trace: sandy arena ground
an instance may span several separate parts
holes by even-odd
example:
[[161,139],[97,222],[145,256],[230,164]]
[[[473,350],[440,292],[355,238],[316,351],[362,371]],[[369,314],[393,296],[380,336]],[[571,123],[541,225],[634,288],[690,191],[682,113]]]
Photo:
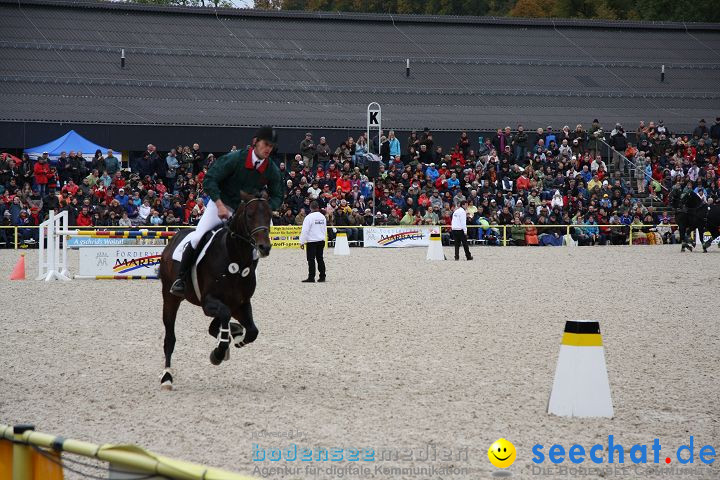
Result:
[[[306,268],[303,252],[276,250],[260,264],[260,283],[252,304],[261,335],[253,345],[233,352],[230,361],[214,368],[207,359],[214,342],[207,334],[208,321],[199,308],[184,303],[179,312],[174,360],[176,391],[163,393],[158,386],[163,360],[160,283],[151,281],[81,281],[48,284],[33,280],[14,282],[6,280],[18,256],[16,251],[0,252],[0,423],[32,422],[41,431],[94,442],[135,443],[162,454],[252,474],[255,467],[285,466],[292,462],[251,462],[253,446],[362,447],[418,450],[432,443],[440,450],[468,448],[467,460],[452,462],[383,462],[383,466],[453,466],[467,469],[465,475],[385,475],[373,472],[374,478],[489,478],[496,469],[488,462],[487,449],[500,436],[513,441],[519,454],[509,470],[514,478],[532,478],[532,445],[561,445],[606,443],[609,433],[626,448],[660,439],[663,459],[694,436],[696,467],[699,447],[710,443],[720,452],[720,328],[718,304],[720,252],[681,254],[678,247],[644,247],[522,248],[474,248],[475,262],[426,262],[424,249],[352,250],[349,258],[326,255],[329,272],[327,284],[301,284]],[[588,420],[551,417],[545,414],[565,320],[587,318],[600,320],[616,417]],[[691,477],[720,479],[720,461]],[[36,277],[37,251],[28,251],[27,273]],[[333,474],[302,474],[269,478],[332,478]],[[293,439],[267,437],[275,431],[298,434]],[[69,265],[75,270],[78,258],[73,251]]]

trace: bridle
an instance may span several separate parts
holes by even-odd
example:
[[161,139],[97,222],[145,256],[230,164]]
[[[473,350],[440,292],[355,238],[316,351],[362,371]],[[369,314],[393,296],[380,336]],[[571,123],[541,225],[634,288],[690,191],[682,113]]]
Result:
[[[252,203],[258,201],[267,202],[267,199],[260,197],[249,199],[247,202],[243,201],[241,203],[227,222],[225,226],[228,230],[231,238],[236,238],[248,243],[251,247],[256,248],[256,242],[253,237],[257,232],[264,231],[269,231],[269,226],[259,226],[251,230],[249,229],[248,224],[247,207]],[[234,231],[232,227],[236,216],[242,207],[242,221],[241,226],[243,232],[249,232],[245,236],[243,233]]]

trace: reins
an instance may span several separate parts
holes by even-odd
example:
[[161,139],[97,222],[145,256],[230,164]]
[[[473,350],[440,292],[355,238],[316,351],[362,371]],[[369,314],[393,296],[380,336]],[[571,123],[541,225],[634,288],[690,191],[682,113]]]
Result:
[[[237,210],[233,214],[224,226],[228,231],[231,237],[235,239],[239,239],[249,244],[251,247],[256,248],[256,243],[253,237],[257,232],[264,231],[269,231],[269,226],[259,226],[249,231],[247,212],[247,208],[252,202],[259,201],[267,202],[266,198],[257,197],[245,202],[244,200]],[[234,231],[232,227],[235,218],[241,207],[243,209],[241,226],[243,231],[249,232],[246,236],[243,233]]]

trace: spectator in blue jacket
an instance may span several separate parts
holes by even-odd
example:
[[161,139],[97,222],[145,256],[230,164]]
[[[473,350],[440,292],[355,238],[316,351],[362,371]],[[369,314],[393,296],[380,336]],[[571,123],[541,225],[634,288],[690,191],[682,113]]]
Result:
[[119,203],[122,207],[126,207],[129,202],[129,198],[125,193],[125,192],[124,188],[119,188],[118,193],[115,197],[115,198]]
[[596,222],[593,216],[589,216],[587,220],[584,223],[585,227],[582,227],[589,243],[591,245],[601,244],[600,232]]
[[131,201],[126,203],[125,208],[128,218],[130,218],[132,222],[133,221],[138,218],[138,209],[134,202]]
[[394,130],[390,130],[388,140],[389,141],[390,155],[391,157],[400,156],[401,154],[401,148],[399,140],[395,136]]
[[430,177],[431,181],[434,183],[440,175],[440,174],[436,168],[435,163],[430,163],[429,167],[426,169],[425,174],[426,176]]
[[555,134],[554,134],[551,126],[547,126],[545,133],[545,137],[544,142],[545,140],[545,145],[549,145],[551,141],[554,141],[557,145],[557,138]]

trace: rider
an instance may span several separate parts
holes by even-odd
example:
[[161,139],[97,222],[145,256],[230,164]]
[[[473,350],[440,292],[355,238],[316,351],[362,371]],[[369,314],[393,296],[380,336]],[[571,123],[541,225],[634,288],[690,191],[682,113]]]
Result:
[[670,205],[678,211],[683,212],[687,210],[684,204],[684,199],[683,194],[684,190],[681,182],[677,181],[673,186],[670,195]]
[[690,196],[695,195],[695,192],[693,188],[693,181],[688,179],[685,186],[683,189],[681,196],[681,207],[685,211],[687,211],[687,207],[688,201]]
[[266,186],[268,190],[270,207],[274,212],[281,206],[285,190],[283,179],[278,167],[268,158],[277,142],[277,135],[272,127],[266,126],[259,129],[255,135],[253,148],[237,151],[233,151],[222,156],[215,161],[205,175],[203,183],[204,190],[211,198],[195,230],[186,237],[177,248],[184,249],[177,277],[170,290],[174,295],[183,297],[185,293],[185,280],[196,258],[198,243],[206,233],[221,224],[223,220],[228,219],[240,204],[241,192],[257,194]]

